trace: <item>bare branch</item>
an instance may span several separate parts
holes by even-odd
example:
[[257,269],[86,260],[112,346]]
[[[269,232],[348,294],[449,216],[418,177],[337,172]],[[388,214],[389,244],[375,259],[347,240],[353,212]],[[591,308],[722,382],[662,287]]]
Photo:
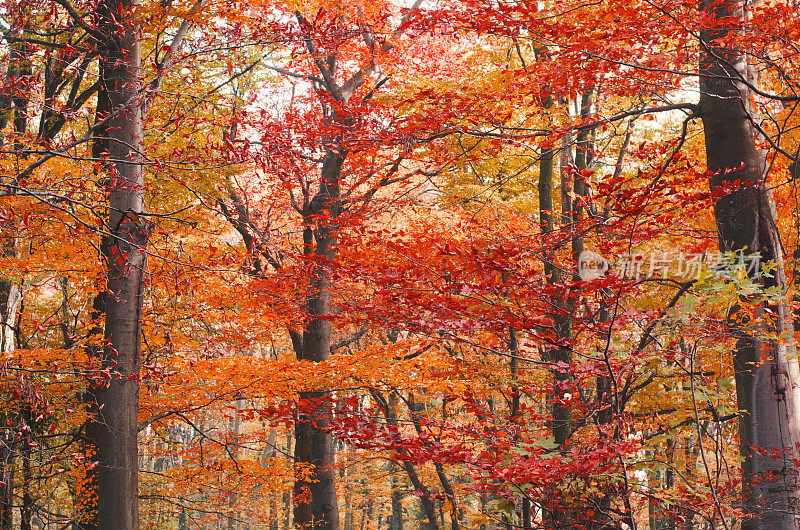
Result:
[[193,22],[189,19],[198,12],[203,6],[206,0],[197,0],[184,20],[179,27],[168,48],[165,55],[160,62],[157,63],[157,72],[154,78],[145,87],[146,93],[141,107],[143,116],[145,116],[151,105],[155,96],[159,89],[166,73],[175,63],[177,54],[182,46],[185,37]]

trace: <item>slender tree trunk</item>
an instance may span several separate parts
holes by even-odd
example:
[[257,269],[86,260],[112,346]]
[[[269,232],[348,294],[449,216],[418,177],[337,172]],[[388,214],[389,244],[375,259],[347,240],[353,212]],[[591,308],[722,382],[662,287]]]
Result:
[[[404,530],[404,522],[402,501],[403,497],[402,491],[400,489],[401,484],[397,477],[393,472],[391,479],[391,507],[392,511],[389,530]],[[396,463],[392,462],[393,469],[398,467]]]
[[[29,46],[26,42],[20,40],[11,44],[10,48],[9,63],[6,76],[6,84],[0,95],[0,134],[8,124],[8,118],[13,117],[14,147],[16,155],[25,158],[25,154],[21,152],[24,147],[22,140],[27,129],[29,96],[22,87],[20,80],[25,77],[32,75]],[[9,34],[24,35],[30,32],[17,27],[9,29]],[[4,144],[4,138],[0,135],[0,145]]]
[[0,479],[4,483],[0,489],[0,530],[12,530],[13,526],[13,488],[16,464],[15,459],[15,451],[16,445],[14,441],[14,433],[9,430],[4,430],[0,443],[0,475]]
[[[566,300],[560,295],[553,295],[552,302],[555,309],[552,314],[554,329],[553,343],[548,353],[546,360],[553,363],[552,423],[551,428],[555,443],[562,448],[571,436],[572,428],[572,406],[565,400],[566,388],[570,380],[570,373],[566,367],[571,366],[572,353],[565,343],[570,334],[570,320],[565,307]],[[539,165],[539,181],[538,185],[539,197],[540,223],[544,244],[554,230],[553,203],[554,151],[550,149],[543,149]],[[544,249],[544,271],[547,284],[554,285],[560,283],[562,279],[558,269],[555,265],[555,252]],[[559,500],[554,498],[552,502],[549,526],[553,528],[569,528],[568,514],[564,512],[565,508]],[[563,197],[569,195],[568,191],[562,194],[562,218],[571,208],[571,204],[564,204]],[[562,192],[565,184],[562,180]]]
[[[513,381],[511,391],[511,404],[509,414],[509,422],[517,426],[522,423],[520,415],[521,407],[521,393],[517,383],[519,367],[519,359],[520,355],[517,329],[513,326],[509,326],[508,331],[507,349],[512,356],[509,365],[511,376]],[[523,530],[529,530],[532,524],[531,517],[531,505],[530,500],[527,496],[523,496],[521,504],[522,513],[520,522]],[[514,434],[515,442],[519,440],[519,432]],[[508,281],[505,276],[503,281]]]
[[[235,401],[235,412],[234,416],[230,421],[230,428],[232,436],[232,442],[234,445],[232,452],[234,457],[238,457],[241,433],[241,427],[240,412],[245,406],[245,400],[239,396]],[[238,528],[236,504],[238,496],[237,491],[231,490],[228,495],[228,499],[229,513],[227,519],[227,526],[228,530],[237,530]],[[272,436],[274,443],[274,433]],[[230,482],[235,483],[235,481]]]
[[526,497],[523,499],[522,504],[521,525],[523,530],[532,530],[532,519],[531,504],[530,499]]
[[[611,373],[607,375],[600,375],[596,377],[597,419],[597,424],[602,429],[608,430],[608,426],[611,422],[613,417],[612,413],[614,401],[613,397],[614,387]],[[594,515],[589,526],[590,530],[603,530],[613,527],[614,521],[611,512],[611,506],[616,488],[614,484],[605,483],[601,487],[601,491],[595,498]],[[597,317],[598,325],[612,325],[612,314],[610,307],[612,292],[604,288],[599,294],[600,306]],[[653,513],[655,508],[651,502],[648,507],[651,530],[658,530],[653,525]],[[648,475],[648,480],[652,481],[657,477],[660,482],[660,471],[654,471]],[[599,350],[598,354],[603,355],[604,350]],[[604,365],[603,369],[608,370]]]
[[[693,488],[697,485],[697,475],[696,471],[697,467],[697,459],[700,454],[700,450],[698,442],[700,436],[702,436],[702,432],[709,428],[707,423],[698,429],[698,437],[692,436],[686,438],[684,450],[685,464],[685,474],[688,485]],[[684,520],[680,527],[683,530],[694,530],[694,518],[695,516],[693,506],[686,506],[684,510]]]
[[[326,154],[321,172],[320,190],[308,206],[304,214],[306,226],[304,232],[305,253],[314,257],[315,263],[311,276],[307,301],[308,321],[301,342],[294,338],[295,348],[300,360],[321,362],[329,358],[331,345],[331,304],[332,278],[330,266],[336,255],[336,219],[339,207],[339,185],[342,167],[346,153],[330,149]],[[309,480],[301,473],[296,476],[295,485],[294,524],[297,529],[339,530],[339,517],[335,481],[335,443],[333,437],[325,430],[333,410],[329,391],[301,392],[300,399],[309,409],[301,414],[295,426],[295,461],[299,468],[310,466],[313,471]]]
[[[13,523],[13,507],[14,475],[16,465],[15,456],[18,447],[13,430],[4,428],[0,444],[0,530],[11,530]],[[21,292],[16,284],[10,281],[0,281],[0,344],[3,353],[15,351],[15,321],[17,309],[21,300]],[[2,251],[3,256],[14,255],[14,237],[9,237],[4,244]]]
[[[451,530],[459,530],[459,517],[458,500],[453,489],[451,482],[445,473],[444,466],[438,462],[433,462],[434,466],[445,496],[451,503]],[[420,437],[424,436],[418,412],[423,409],[416,407],[413,396],[411,393],[408,400],[409,411],[415,430]],[[390,408],[396,405],[397,393],[393,392],[390,397]],[[441,526],[444,527],[443,519],[440,516]],[[446,416],[443,410],[443,421]],[[442,511],[442,506],[440,505],[440,511]]]
[[[279,502],[279,490],[274,490],[269,493],[269,530],[279,530],[280,513]],[[274,466],[277,455],[277,430],[274,428],[270,430],[267,443],[268,447],[265,451],[263,459],[265,465]],[[270,357],[274,360],[278,356],[274,355]]]
[[[571,376],[566,366],[570,366],[572,361],[571,351],[565,342],[570,336],[570,320],[567,306],[569,301],[566,296],[553,295],[553,305],[556,309],[552,313],[554,328],[553,346],[550,352],[549,360],[557,367],[553,370],[554,382],[554,390],[552,410],[553,417],[552,430],[556,445],[564,446],[572,433],[572,406],[564,399]],[[542,234],[546,236],[553,232],[553,190],[554,154],[552,150],[544,150],[541,156],[539,182],[540,219]],[[571,186],[566,175],[562,171],[560,191],[561,189],[562,228],[568,229],[572,218]],[[556,256],[554,252],[548,251],[546,255],[545,274],[548,284],[554,285],[564,281],[554,262]]]
[[142,130],[139,101],[140,78],[139,29],[131,23],[133,5],[131,0],[103,0],[97,10],[100,31],[106,35],[98,44],[101,50],[100,67],[100,88],[98,96],[98,120],[106,120],[104,145],[108,162],[106,169],[108,197],[108,215],[107,234],[102,238],[101,247],[107,271],[107,293],[105,307],[105,342],[102,354],[103,368],[92,391],[98,405],[98,525],[101,530],[133,530],[139,527],[138,493],[137,423],[142,325],[141,320],[143,275],[146,264],[146,245],[150,228],[140,215],[144,210],[141,160]]
[[[282,498],[284,509],[284,517],[283,526],[284,530],[290,530],[292,527],[292,488],[286,488],[283,493]],[[285,454],[289,455],[293,454],[293,438],[291,430],[286,432],[286,447]]]
[[[22,453],[22,503],[20,509],[20,530],[31,530],[34,502],[31,492],[32,482],[32,478],[31,459],[32,455],[30,433],[23,440],[24,447]],[[26,420],[32,419],[28,412]],[[28,425],[32,425],[29,421]]]
[[[666,453],[665,488],[670,491],[675,485],[675,474],[674,470],[676,465],[675,458],[675,440],[672,438],[668,438],[666,444]],[[662,509],[660,516],[662,518],[661,527],[666,530],[675,530],[675,518],[671,515],[666,515]],[[671,514],[674,510],[674,506],[668,504],[666,508]]]
[[[744,320],[743,312],[733,309],[729,315],[730,329],[737,341],[734,353],[738,408],[746,412],[740,416],[740,450],[743,457],[743,507],[747,518],[742,523],[742,529],[795,530],[798,526],[798,486],[797,445],[800,441],[800,374],[795,353],[791,314],[784,304],[771,305],[768,313],[763,302],[759,310],[761,316],[770,318],[769,331],[782,333],[786,340],[779,342],[762,338],[762,333]],[[730,29],[715,29],[702,32],[700,109],[703,117],[707,162],[712,190],[722,185],[732,190],[718,200],[714,207],[721,251],[757,252],[761,265],[773,262],[779,263],[772,277],[757,279],[765,287],[785,288],[781,249],[774,211],[766,184],[765,157],[757,147],[750,106],[750,90],[740,80],[754,81],[749,74],[746,54],[738,50],[723,48],[714,40],[730,33]],[[744,21],[748,13],[741,2],[730,0],[701,0],[701,10],[715,18],[728,16]]]
[[[427,525],[423,522],[419,525],[426,530],[439,530],[439,524],[437,520],[435,505],[431,497],[428,489],[417,474],[415,466],[407,460],[403,460],[401,464],[405,471],[413,488],[420,494],[419,499],[422,513],[427,519]],[[387,426],[391,430],[395,436],[399,436],[398,429],[398,419],[395,411],[399,398],[397,391],[392,391],[387,401],[376,389],[370,389],[371,394],[383,411]],[[413,406],[413,401],[409,399],[412,417],[414,413]]]
[[374,512],[374,500],[371,496],[368,500],[366,510],[366,519],[364,519],[370,523],[372,523]]
[[[343,530],[352,530],[354,521],[353,512],[353,493],[350,487],[344,487],[344,506],[345,514],[344,512]],[[340,484],[350,484],[346,473],[348,468],[344,464],[340,470]]]
[[[18,284],[11,281],[0,281],[0,317],[2,320],[0,323],[0,351],[5,352],[13,352],[15,349],[16,325],[16,320],[17,312],[22,301],[22,292]],[[4,256],[14,256],[14,240],[11,236],[4,246],[2,254]]]
[[[94,464],[98,457],[99,434],[97,401],[92,390],[93,381],[90,373],[84,374],[88,388],[82,397],[87,409],[87,418],[81,428],[79,442],[80,454],[84,459],[78,469],[78,480],[75,486],[75,521],[73,525],[74,530],[98,530],[97,509],[98,469]],[[106,294],[102,292],[95,295],[91,312],[91,319],[93,323],[89,333],[90,337],[99,337],[103,332],[101,324],[104,319]],[[102,356],[102,345],[97,343],[89,343],[86,348],[89,359],[94,363],[100,363]]]
[[[8,124],[8,118],[13,117],[14,149],[17,157],[24,158],[22,139],[27,130],[28,116],[28,95],[18,87],[20,79],[32,73],[27,44],[23,42],[18,42],[11,45],[6,85],[0,98],[0,134]],[[16,467],[16,455],[21,449],[29,459],[29,446],[21,447],[30,440],[17,440],[13,429],[3,430],[0,440],[0,517],[0,530],[12,530],[14,520],[14,483]],[[4,279],[0,280],[0,353],[15,352],[17,332],[16,325],[18,311],[22,302],[22,292],[19,285],[11,279]],[[0,251],[3,257],[16,256],[15,222],[11,221],[2,227],[4,232]],[[30,468],[28,462],[28,467],[23,469],[24,478],[29,480]],[[11,32],[25,33],[14,27]],[[0,147],[5,139],[0,135]],[[21,403],[17,403],[17,409],[25,406]]]

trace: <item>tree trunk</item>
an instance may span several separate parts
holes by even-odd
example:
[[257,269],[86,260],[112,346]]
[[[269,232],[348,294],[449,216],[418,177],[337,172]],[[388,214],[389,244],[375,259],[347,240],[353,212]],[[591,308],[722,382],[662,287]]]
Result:
[[[21,79],[32,74],[32,70],[27,45],[23,42],[18,42],[11,45],[6,82],[7,86],[0,98],[0,133],[8,124],[8,118],[13,117],[14,150],[17,157],[25,158],[22,141],[27,130],[28,116],[28,95],[18,87]],[[0,436],[0,493],[0,530],[12,530],[14,521],[14,483],[16,467],[16,455],[27,440],[17,440],[13,429],[3,430]],[[16,325],[18,311],[22,300],[22,292],[18,284],[11,279],[5,278],[0,281],[0,353],[15,352],[17,332]],[[0,252],[3,257],[16,256],[15,222],[11,221],[4,225]],[[29,479],[30,467],[28,462],[25,478]],[[23,449],[28,459],[30,454],[27,446]],[[0,147],[4,142],[4,138],[0,135]],[[17,410],[23,405],[17,401]],[[20,31],[13,27],[12,32]]]
[[[675,441],[672,437],[666,440],[666,450],[665,489],[668,491],[673,489],[675,485],[675,474],[674,470],[676,465],[675,458]],[[675,520],[673,515],[674,509],[673,505],[668,504],[666,507],[668,515],[665,515],[662,507],[661,515],[662,519],[661,526],[664,530],[675,530]]]
[[[552,423],[551,428],[555,443],[563,448],[572,434],[572,405],[565,399],[570,379],[569,370],[563,367],[571,365],[572,357],[571,352],[564,342],[570,335],[570,320],[566,310],[567,298],[557,295],[552,295],[552,304],[555,309],[552,313],[554,332],[545,361],[553,363]],[[553,208],[554,151],[550,149],[543,149],[539,164],[539,181],[538,186],[541,233],[543,237],[544,272],[547,283],[554,286],[563,280],[555,264],[556,253],[547,248],[547,239],[554,231]],[[547,526],[554,528],[570,528],[569,516],[559,499],[552,498],[551,520]],[[562,219],[567,216],[572,206],[564,203],[564,197],[569,197],[569,190],[564,190],[565,183],[562,178]]]
[[98,376],[92,392],[98,404],[98,525],[101,530],[135,530],[139,526],[138,499],[137,425],[139,393],[143,275],[146,264],[146,245],[150,229],[149,224],[139,216],[144,210],[141,160],[142,128],[139,104],[140,70],[138,28],[131,23],[132,0],[104,0],[97,9],[100,30],[106,37],[98,43],[101,51],[100,66],[100,89],[98,95],[98,123],[103,123],[105,154],[107,158],[108,224],[100,245],[107,270],[107,294],[105,304],[105,342],[102,354],[103,371]]
[[[442,464],[434,461],[433,464],[443,490],[445,496],[451,503],[451,530],[459,530],[459,507],[457,499],[450,480],[449,480]],[[408,403],[412,423],[419,437],[424,437],[419,414],[424,409],[416,406],[413,394],[409,394]],[[393,392],[390,397],[390,409],[395,404],[398,396],[397,392]],[[440,516],[440,524],[443,529],[445,527],[443,516]],[[442,505],[440,503],[439,510],[443,513]],[[442,418],[444,422],[445,412],[443,411]],[[436,439],[437,442],[441,441]]]
[[[603,530],[614,527],[614,521],[611,512],[612,499],[616,496],[617,489],[615,484],[606,482],[601,484],[599,493],[593,497],[593,508],[594,514],[590,519],[589,530]],[[612,421],[615,398],[613,381],[611,371],[606,375],[598,375],[596,379],[597,423],[599,428],[608,431],[608,426]],[[606,289],[602,289],[599,294],[600,307],[597,316],[597,323],[601,326],[613,324],[612,320],[613,316],[610,307],[612,299],[612,292]],[[656,530],[653,517],[655,507],[652,502],[648,502],[648,511],[651,530]],[[660,483],[660,471],[648,472],[648,481],[652,481],[656,475]],[[608,353],[598,346],[598,354],[602,356]],[[603,366],[604,371],[608,370],[607,366]]]
[[[23,442],[24,445],[22,453],[22,487],[23,491],[22,496],[22,503],[20,509],[20,530],[31,530],[34,502],[31,492],[32,480],[31,459],[32,455],[30,433],[29,431]],[[25,415],[30,417],[30,413]]]
[[[397,476],[393,472],[391,479],[391,510],[392,508],[389,530],[404,530],[403,506],[402,504],[403,494],[401,490],[401,484]],[[391,467],[398,468],[397,464],[393,462]]]
[[[88,389],[82,397],[87,409],[87,418],[82,425],[78,442],[80,453],[84,459],[77,471],[79,479],[75,486],[75,521],[73,525],[74,530],[98,530],[96,499],[97,497],[98,469],[93,464],[98,458],[98,446],[99,434],[97,402],[92,389],[92,372],[84,372]],[[89,332],[89,337],[99,337],[103,332],[101,325],[105,312],[106,295],[104,291],[95,295],[92,306],[91,315],[92,326]],[[102,344],[95,343],[88,343],[86,348],[87,356],[93,364],[101,361]]]
[[[22,293],[18,285],[11,281],[0,281],[0,314],[2,317],[2,322],[0,322],[0,351],[5,352],[13,352],[15,348],[16,315],[22,299]],[[14,255],[13,237],[11,246],[6,246],[3,250],[3,256],[10,256]]]
[[349,481],[346,473],[347,471],[347,462],[339,469],[340,484],[348,484],[343,488],[344,496],[344,518],[342,526],[343,530],[352,530],[353,524],[352,490],[349,486]]
[[[407,460],[403,460],[402,463],[397,463],[404,468],[411,484],[415,491],[419,496],[421,512],[427,519],[427,526],[420,518],[420,528],[427,530],[438,530],[439,526],[436,515],[435,507],[429,491],[419,477],[413,464]],[[391,392],[387,401],[377,390],[371,388],[370,393],[383,411],[387,426],[399,440],[398,421],[395,410],[399,399],[399,395],[395,389]],[[413,418],[414,410],[413,401],[410,396],[409,403],[409,407]],[[417,422],[414,427],[418,427]]]
[[[283,491],[282,498],[284,510],[284,517],[283,526],[284,530],[290,530],[292,527],[292,489],[288,488]],[[286,446],[285,453],[287,455],[292,455],[293,451],[293,439],[291,430],[286,432]]]
[[0,442],[0,479],[3,483],[0,489],[0,530],[12,530],[13,526],[13,490],[15,470],[16,466],[15,459],[15,448],[14,433],[10,430],[4,430]]
[[[792,332],[791,315],[784,304],[770,305],[769,312],[762,302],[759,313],[772,319],[768,331],[782,333],[785,339],[779,343],[762,337],[762,332],[743,321],[742,312],[734,308],[729,315],[730,329],[737,341],[734,353],[738,408],[746,412],[740,416],[740,450],[743,457],[743,508],[747,517],[742,524],[743,529],[795,530],[799,521],[796,515],[798,491],[797,445],[800,440],[800,396],[797,384],[800,380]],[[750,109],[750,90],[740,80],[749,78],[746,54],[737,50],[720,47],[714,40],[731,32],[729,28],[702,31],[701,80],[700,109],[703,117],[707,162],[712,190],[723,184],[729,191],[717,201],[714,207],[721,251],[757,252],[760,265],[775,262],[779,265],[772,278],[758,278],[763,287],[785,288],[781,249],[772,205],[767,186],[764,154],[758,149]],[[716,18],[730,16],[743,21],[747,14],[741,3],[730,0],[701,0],[701,10]]]
[[[13,503],[14,473],[16,465],[15,458],[18,444],[15,440],[14,430],[10,428],[4,431],[0,440],[0,489],[0,530],[10,530],[13,526]],[[22,299],[21,291],[16,283],[9,280],[0,281],[0,345],[2,353],[15,352],[15,326],[17,309]],[[15,240],[13,236],[9,236],[3,243],[2,253],[4,257],[15,255]],[[17,406],[21,405],[18,401]]]
[[[327,151],[321,172],[320,190],[304,211],[305,228],[304,233],[305,253],[313,257],[315,264],[312,271],[307,300],[308,321],[302,339],[302,344],[297,347],[298,359],[319,362],[325,361],[330,356],[331,340],[331,302],[332,278],[330,266],[336,255],[336,221],[339,205],[339,185],[342,167],[346,153],[331,149]],[[308,480],[301,473],[296,476],[294,491],[294,524],[297,529],[339,530],[339,517],[335,481],[335,446],[333,437],[325,430],[333,410],[329,391],[300,392],[301,403],[306,403],[307,409],[301,413],[295,427],[295,462],[299,470],[310,466],[312,473]]]
[[[240,415],[241,411],[246,405],[245,401],[241,396],[237,396],[234,403],[235,409],[234,417],[230,421],[231,441],[234,445],[231,451],[234,458],[238,458],[240,444],[241,430],[241,424]],[[232,490],[228,494],[228,501],[229,513],[227,519],[227,526],[228,530],[237,530],[239,525],[237,519],[238,513],[236,506],[238,495],[236,491]],[[238,482],[229,478],[229,483],[234,484]],[[273,448],[274,446],[274,433],[272,436]]]
[[[29,45],[22,40],[11,43],[8,68],[6,75],[6,86],[0,95],[0,133],[8,124],[8,118],[13,117],[14,148],[16,155],[25,158],[26,154],[21,152],[24,148],[22,141],[27,128],[29,95],[22,87],[24,83],[20,84],[20,80],[32,75],[32,65],[29,57],[30,53]],[[9,34],[26,35],[29,31],[12,26],[9,30]],[[4,138],[0,134],[0,147],[4,144]],[[23,12],[27,9],[23,5]]]

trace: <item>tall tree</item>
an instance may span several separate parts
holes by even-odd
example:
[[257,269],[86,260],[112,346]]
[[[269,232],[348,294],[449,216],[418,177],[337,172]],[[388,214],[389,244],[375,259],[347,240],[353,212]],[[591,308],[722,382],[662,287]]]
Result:
[[[5,147],[19,160],[24,160],[25,156],[22,141],[27,130],[28,120],[28,94],[17,86],[24,84],[31,75],[30,49],[26,42],[12,40],[25,32],[21,29],[11,27],[4,37],[12,43],[10,52],[8,69],[6,75],[6,88],[0,95],[0,147],[4,142],[4,135],[10,116],[13,124],[12,135],[13,145]],[[4,429],[0,437],[0,465],[2,469],[0,483],[0,528],[11,529],[13,524],[15,457],[19,445],[13,432]],[[13,352],[16,347],[16,328],[17,312],[22,300],[22,291],[17,282],[10,278],[5,278],[0,281],[0,352],[6,353]],[[8,221],[3,223],[2,229],[4,233],[0,242],[0,252],[3,258],[14,257],[16,253],[15,221]]]
[[[747,4],[730,0],[714,1],[702,0],[701,11],[711,22],[701,36],[701,108],[711,189],[725,190],[714,206],[720,250],[757,254],[756,265],[776,264],[773,274],[756,277],[758,266],[750,267],[751,277],[767,289],[785,290],[782,249],[776,221],[775,210],[767,183],[766,154],[757,147],[758,135],[754,122],[757,118],[751,111],[751,85],[756,82],[751,73],[746,52],[741,47],[748,16]],[[729,324],[736,341],[734,356],[738,407],[743,413],[740,417],[740,450],[743,457],[743,505],[746,518],[741,525],[745,529],[793,530],[798,526],[797,504],[800,494],[798,482],[798,449],[800,442],[800,379],[793,335],[791,312],[783,302],[770,306],[761,301],[756,310],[757,319],[769,322],[750,322],[742,307],[733,307],[728,316]]]
[[107,275],[107,295],[105,299],[105,343],[102,354],[102,372],[107,378],[92,390],[98,406],[98,527],[103,530],[133,530],[139,527],[137,428],[141,346],[143,277],[146,265],[146,248],[149,229],[147,223],[140,215],[144,210],[142,159],[143,133],[141,116],[139,30],[133,21],[132,0],[104,0],[97,8],[98,24],[95,37],[101,50],[96,130],[102,138],[102,156],[107,159],[106,182],[108,197],[108,211],[106,229],[102,237],[101,248]]
[[[295,11],[296,27],[285,30],[296,35],[304,50],[294,50],[293,56],[302,58],[290,66],[305,70],[295,72],[276,67],[272,68],[289,79],[304,79],[313,86],[314,99],[302,112],[302,120],[287,116],[284,120],[307,135],[308,155],[290,147],[297,139],[287,139],[286,147],[277,143],[266,126],[264,136],[279,153],[264,151],[264,164],[285,180],[282,187],[292,189],[291,205],[301,218],[302,234],[302,259],[307,265],[307,289],[303,302],[305,319],[301,326],[289,330],[297,360],[323,363],[330,357],[336,308],[333,302],[335,265],[344,226],[351,221],[347,214],[369,202],[379,189],[405,178],[398,174],[407,151],[403,142],[394,138],[362,142],[369,120],[371,97],[389,78],[378,79],[380,61],[387,57],[407,28],[410,16],[420,5],[417,1],[386,39],[377,28],[390,28],[393,23],[383,11],[365,15],[363,11],[321,8],[313,18]],[[336,490],[335,442],[328,427],[333,411],[331,390],[322,388],[300,392],[300,410],[295,426],[295,445],[294,524],[296,528],[334,530],[340,527]],[[261,258],[276,269],[283,269],[283,263],[267,248],[266,231],[259,230],[247,209],[244,201],[232,192],[233,209],[219,202],[224,214],[239,231],[254,259],[252,272],[261,274]],[[349,60],[362,52],[368,60],[367,64],[348,73]],[[309,110],[322,107],[318,122],[308,122]],[[382,162],[369,168],[357,165],[371,158]],[[385,163],[383,149],[389,152],[389,162]],[[233,142],[238,142],[234,131],[228,137]]]

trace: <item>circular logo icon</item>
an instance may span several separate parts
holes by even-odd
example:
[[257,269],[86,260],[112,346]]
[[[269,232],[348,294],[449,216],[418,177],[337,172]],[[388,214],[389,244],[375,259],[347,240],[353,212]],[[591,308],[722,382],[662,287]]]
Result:
[[584,250],[579,256],[578,263],[578,273],[580,278],[585,281],[596,279],[604,276],[610,267],[608,261],[601,255],[596,252],[588,250]]

